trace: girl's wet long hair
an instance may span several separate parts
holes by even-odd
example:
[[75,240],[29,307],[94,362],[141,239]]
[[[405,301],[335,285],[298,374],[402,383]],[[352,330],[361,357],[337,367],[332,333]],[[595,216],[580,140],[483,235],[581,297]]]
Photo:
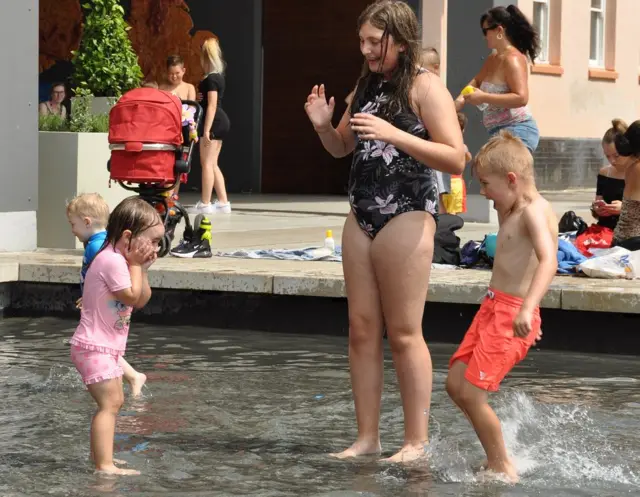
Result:
[[[358,18],[357,31],[367,22],[376,28],[383,31],[382,46],[381,67],[386,57],[390,39],[395,43],[404,47],[403,51],[398,53],[398,65],[389,81],[390,89],[389,101],[380,110],[381,117],[390,118],[402,110],[409,107],[409,97],[411,88],[418,71],[420,52],[419,28],[418,21],[414,12],[408,4],[399,0],[379,0],[365,9]],[[383,79],[383,74],[370,71],[367,61],[365,60],[352,103],[350,109],[352,115],[359,111],[362,107],[371,97],[371,92],[375,92],[379,84]]]
[[535,28],[517,6],[510,5],[505,8],[501,6],[490,9],[481,16],[480,24],[481,28],[485,22],[490,26],[494,28],[500,26],[504,28],[508,38],[521,53],[528,56],[533,63],[540,52],[540,45],[539,34]]
[[147,202],[137,196],[133,196],[125,199],[117,205],[109,217],[107,228],[107,235],[103,249],[109,245],[115,246],[127,229],[131,232],[131,239],[135,238],[146,230],[163,223],[157,211]]

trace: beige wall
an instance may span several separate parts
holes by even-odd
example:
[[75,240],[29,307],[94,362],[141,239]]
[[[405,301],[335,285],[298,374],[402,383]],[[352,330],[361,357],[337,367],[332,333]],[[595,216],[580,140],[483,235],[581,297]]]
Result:
[[[612,70],[600,76],[613,76],[613,71],[618,73],[617,79],[589,79],[590,17],[590,0],[562,0],[561,9],[559,65],[563,70],[563,75],[541,74],[530,74],[530,106],[538,123],[542,136],[551,137],[600,138],[613,118],[620,117],[630,122],[640,118],[640,86],[639,82],[640,48],[640,29],[637,24],[640,17],[640,0],[608,0],[610,10],[615,4],[615,50],[607,50],[606,69]],[[523,12],[531,19],[533,11],[533,0],[520,0],[518,4]],[[608,49],[612,48],[610,41]]]
[[422,0],[422,44],[423,48],[430,47],[434,47],[438,50],[441,60],[440,71],[441,77],[446,85],[447,55],[446,51],[447,29],[447,0]]

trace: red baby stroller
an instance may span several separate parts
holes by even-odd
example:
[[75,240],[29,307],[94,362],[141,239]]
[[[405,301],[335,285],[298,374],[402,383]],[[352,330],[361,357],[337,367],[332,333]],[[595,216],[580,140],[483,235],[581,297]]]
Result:
[[117,181],[123,188],[137,193],[158,210],[164,222],[166,232],[158,254],[161,258],[169,252],[177,224],[184,218],[185,222],[184,240],[189,240],[194,235],[187,211],[177,200],[171,199],[170,192],[190,170],[195,140],[190,139],[189,122],[183,123],[183,104],[194,109],[192,126],[198,127],[203,113],[200,105],[193,101],[183,101],[170,93],[151,88],[139,88],[127,92],[110,111],[109,122],[109,139],[111,155],[108,165],[111,180]]

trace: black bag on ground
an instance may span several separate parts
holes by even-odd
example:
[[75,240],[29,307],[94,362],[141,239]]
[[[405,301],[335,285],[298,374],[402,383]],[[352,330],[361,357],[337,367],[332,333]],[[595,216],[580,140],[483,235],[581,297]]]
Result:
[[558,228],[560,233],[575,232],[579,235],[588,229],[588,225],[581,217],[576,215],[575,211],[568,211],[564,213],[559,222]]
[[434,241],[434,248],[433,263],[455,265],[460,266],[460,239],[454,232],[464,226],[464,220],[457,215],[443,214],[438,217],[438,221]]

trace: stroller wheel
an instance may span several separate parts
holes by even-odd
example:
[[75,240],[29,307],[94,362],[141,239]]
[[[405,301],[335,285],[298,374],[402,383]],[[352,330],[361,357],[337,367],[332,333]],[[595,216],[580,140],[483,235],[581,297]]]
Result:
[[165,234],[159,244],[158,258],[159,257],[164,257],[169,251],[171,247],[171,239],[169,235]]

